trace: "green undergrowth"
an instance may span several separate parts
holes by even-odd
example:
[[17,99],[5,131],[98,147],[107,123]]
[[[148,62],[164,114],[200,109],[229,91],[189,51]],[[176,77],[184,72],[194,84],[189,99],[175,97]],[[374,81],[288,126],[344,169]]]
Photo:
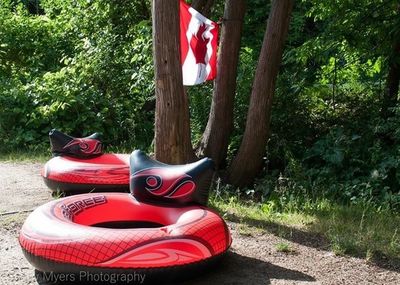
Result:
[[[377,208],[367,203],[360,205],[340,205],[325,199],[314,201],[304,199],[301,205],[293,201],[287,201],[284,205],[278,200],[270,200],[263,203],[240,199],[235,196],[214,195],[210,200],[210,205],[221,213],[229,221],[237,222],[241,225],[246,225],[246,233],[250,234],[260,230],[274,234],[290,241],[300,243],[305,245],[333,251],[336,255],[349,255],[364,258],[370,261],[384,261],[396,267],[400,264],[400,218],[398,214],[389,210]],[[249,227],[256,229],[252,231]]]
[[0,152],[0,161],[7,162],[44,162],[48,160],[51,156],[50,151],[41,149],[32,151],[30,150],[28,151],[24,149],[13,149],[15,150],[1,151]]
[[[50,159],[52,155],[49,149],[40,148],[32,150],[24,148],[16,149],[4,151],[0,151],[0,161],[7,162],[38,162],[43,163]],[[133,152],[137,148],[124,146],[112,146],[105,149],[105,153],[122,153],[129,154]],[[143,151],[147,151],[145,148]]]

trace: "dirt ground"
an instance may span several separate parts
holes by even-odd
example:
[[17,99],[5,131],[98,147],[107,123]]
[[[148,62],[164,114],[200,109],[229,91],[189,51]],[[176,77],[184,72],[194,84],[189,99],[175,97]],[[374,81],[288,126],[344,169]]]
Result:
[[[233,238],[232,248],[226,257],[212,270],[184,283],[197,285],[214,284],[346,284],[400,284],[400,269],[370,264],[365,260],[352,257],[335,256],[332,252],[326,250],[326,244],[322,239],[300,231],[294,231],[292,236],[285,239],[276,236],[265,230],[253,230],[249,228],[244,232],[242,224],[228,222]],[[29,211],[41,204],[52,199],[50,191],[45,186],[39,174],[41,165],[34,163],[16,163],[0,162],[0,179],[1,183],[0,196],[0,284],[8,285],[13,284],[19,285],[36,284],[32,267],[25,259],[20,249],[17,239],[19,230]],[[281,242],[289,244],[293,252],[289,253],[278,252],[276,245]]]

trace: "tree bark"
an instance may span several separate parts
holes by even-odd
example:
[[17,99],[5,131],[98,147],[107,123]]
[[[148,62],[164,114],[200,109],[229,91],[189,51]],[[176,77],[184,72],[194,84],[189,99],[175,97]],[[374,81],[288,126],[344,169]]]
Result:
[[196,10],[200,12],[202,11],[200,10],[204,7],[207,2],[207,0],[193,0],[191,3],[191,7],[192,7]]
[[389,61],[389,70],[386,82],[386,86],[384,94],[383,102],[382,113],[383,118],[387,118],[393,115],[390,109],[394,107],[398,101],[399,88],[400,80],[400,66],[399,62],[400,56],[400,42],[398,41],[393,45],[393,49],[391,57]]
[[[211,10],[213,6],[215,1],[213,0],[208,0],[204,7],[203,8],[202,12],[204,16],[209,17],[211,13]],[[238,5],[240,5],[239,3]]]
[[199,12],[208,18],[211,11],[211,9],[214,3],[214,0],[193,0],[191,4],[191,8],[192,7]]
[[182,71],[180,63],[180,33],[179,10],[179,0],[168,1],[160,0],[153,0],[152,13],[153,17],[153,40],[154,54],[155,76],[156,109],[155,122],[155,158],[165,163],[176,164],[186,163],[194,160],[194,154],[191,141],[188,100],[183,88],[182,79]]
[[237,66],[238,66],[241,38],[241,34],[245,12],[246,0],[227,0],[226,2],[222,30],[222,35],[220,45],[220,51],[217,68],[218,72],[214,87],[213,98],[207,126],[197,150],[197,155],[211,157],[214,161],[217,169],[221,168],[225,162],[230,136],[233,126],[234,99],[236,88]]
[[[392,50],[389,56],[389,64],[388,75],[386,81],[386,86],[385,86],[383,102],[381,111],[381,115],[385,120],[393,115],[393,113],[390,109],[394,107],[398,101],[399,86],[400,80],[400,43],[399,34],[396,29],[393,29],[397,31],[392,34]],[[397,6],[396,11],[397,16],[400,16],[400,5],[398,2]]]
[[232,162],[227,175],[228,182],[240,187],[248,185],[253,182],[256,176],[262,168],[263,164],[263,157],[265,154],[271,116],[272,99],[275,91],[275,85],[281,62],[284,45],[288,30],[293,3],[293,0],[273,0],[258,64],[253,85],[249,109],[247,117],[245,132],[237,155]]

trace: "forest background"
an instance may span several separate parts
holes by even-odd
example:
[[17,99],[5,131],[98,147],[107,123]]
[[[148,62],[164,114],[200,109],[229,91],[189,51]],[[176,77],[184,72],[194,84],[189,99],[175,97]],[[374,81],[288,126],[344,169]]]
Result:
[[[262,169],[254,183],[239,188],[228,184],[223,186],[223,192],[262,203],[268,200],[274,208],[289,204],[304,205],[305,201],[320,201],[324,199],[343,205],[370,205],[378,210],[398,211],[400,206],[400,106],[397,101],[400,75],[400,18],[398,2],[393,0],[333,1],[302,0],[295,3],[286,40],[273,103],[270,132]],[[96,131],[101,133],[109,150],[130,151],[136,148],[153,152],[155,96],[152,38],[151,3],[145,0],[115,1],[85,0],[1,0],[0,11],[0,153],[4,154],[22,151],[41,153],[48,151],[48,130],[55,128],[75,136],[84,136]],[[234,124],[228,147],[227,162],[237,153],[243,134],[251,89],[270,8],[270,2],[263,0],[248,0],[243,26],[234,105]],[[190,107],[190,118],[192,142],[195,147],[199,143],[207,123],[213,92],[213,83],[187,88]],[[224,0],[215,0],[208,14],[211,19],[220,20],[224,14]]]

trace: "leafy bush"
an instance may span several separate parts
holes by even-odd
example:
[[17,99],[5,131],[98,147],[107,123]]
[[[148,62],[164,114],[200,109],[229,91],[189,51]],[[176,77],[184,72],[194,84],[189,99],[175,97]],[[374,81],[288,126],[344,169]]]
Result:
[[120,6],[94,1],[80,1],[62,2],[42,1],[46,16],[29,15],[22,5],[18,5],[15,12],[10,6],[2,6],[1,12],[3,16],[1,22],[0,35],[5,34],[0,53],[1,59],[0,72],[5,76],[1,76],[0,98],[3,108],[0,109],[0,133],[4,139],[0,144],[1,149],[12,149],[23,146],[28,148],[39,144],[47,145],[46,134],[52,128],[58,128],[73,135],[82,136],[95,131],[102,132],[108,144],[142,147],[148,146],[152,138],[152,113],[142,109],[144,105],[154,94],[151,41],[151,26],[145,13],[148,6],[141,6],[143,1],[133,1]]

